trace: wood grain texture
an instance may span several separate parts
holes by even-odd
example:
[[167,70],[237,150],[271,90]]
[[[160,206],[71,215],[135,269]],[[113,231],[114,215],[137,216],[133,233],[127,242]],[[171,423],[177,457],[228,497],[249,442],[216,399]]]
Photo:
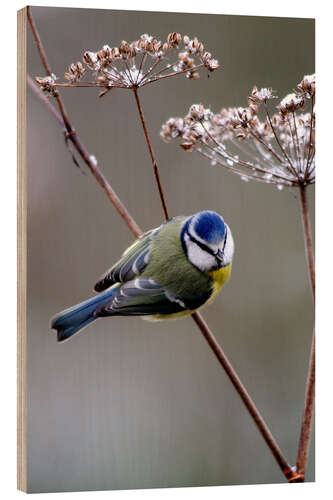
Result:
[[[21,436],[28,435],[26,488],[30,493],[45,492],[189,486],[250,483],[263,482],[283,482],[283,477],[265,448],[264,442],[250,421],[230,383],[191,321],[153,324],[126,318],[99,321],[71,343],[58,344],[49,329],[49,317],[91,294],[91,286],[102,271],[114,262],[133,239],[95,180],[86,175],[84,161],[77,170],[64,143],[64,135],[45,106],[28,88],[27,137],[28,272],[27,278],[27,376],[28,423]],[[308,349],[301,349],[307,327],[312,321],[311,297],[299,293],[306,281],[301,229],[291,194],[248,183],[203,164],[201,159],[161,144],[156,136],[163,118],[184,108],[184,102],[195,102],[200,94],[216,110],[224,102],[241,102],[261,75],[261,64],[265,60],[265,74],[281,92],[290,88],[290,78],[310,65],[308,48],[313,41],[307,29],[296,31],[305,44],[301,49],[293,46],[296,21],[269,20],[269,43],[262,46],[250,36],[254,32],[267,39],[267,28],[260,18],[214,17],[218,28],[212,33],[210,21],[189,14],[183,21],[174,14],[129,13],[80,9],[31,8],[53,69],[61,76],[68,62],[80,57],[82,45],[94,48],[107,41],[129,39],[151,27],[162,37],[168,26],[185,25],[194,34],[202,33],[208,47],[216,46],[229,69],[197,83],[170,79],[143,92],[143,105],[161,167],[169,203],[174,214],[186,215],[207,207],[222,213],[237,235],[237,253],[232,277],[224,292],[207,311],[210,325],[236,365],[273,431],[278,431],[288,457],[295,456],[300,415]],[[155,227],[161,223],[160,205],[133,98],[121,92],[100,101],[92,91],[66,89],[62,93],[75,127],[115,187],[143,228]],[[32,77],[45,74],[28,25],[27,69]],[[248,50],[234,39],[235,30],[241,30],[249,42]],[[276,80],[274,71],[283,63],[285,69]],[[239,66],[247,69],[239,83]],[[283,28],[284,44],[278,44]]]
[[17,38],[18,42],[17,49],[18,74],[17,91],[17,121],[18,125],[17,134],[17,227],[18,231],[17,262],[18,279],[17,300],[17,340],[18,344],[17,351],[17,382],[18,386],[17,401],[17,488],[23,491],[27,491],[27,454],[26,431],[27,404],[26,389],[26,293],[27,286],[26,277],[27,266],[26,261],[27,256],[26,237],[27,216],[26,203],[26,63],[26,45],[27,12],[24,8],[18,11]]

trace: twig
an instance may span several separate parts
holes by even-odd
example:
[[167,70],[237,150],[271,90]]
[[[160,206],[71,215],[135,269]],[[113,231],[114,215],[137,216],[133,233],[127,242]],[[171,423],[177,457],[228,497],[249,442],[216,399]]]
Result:
[[313,299],[315,299],[315,261],[314,256],[312,236],[311,225],[307,195],[305,186],[300,186],[301,211],[303,223],[305,244],[308,266],[309,274],[312,290],[313,295]]
[[295,170],[289,157],[287,153],[283,147],[279,139],[274,126],[272,122],[268,107],[266,103],[265,102],[265,107],[266,115],[269,121],[270,126],[273,133],[276,141],[279,147],[289,164],[291,171],[294,175],[297,175]]
[[[238,393],[250,414],[277,462],[286,478],[290,481],[294,482],[297,475],[290,467],[283,455],[276,441],[261,415],[256,406],[227,357],[203,318],[200,313],[196,312],[190,315],[195,322],[231,381],[234,387]],[[154,170],[158,174],[158,170],[155,158],[153,153],[148,131],[145,121],[143,112],[137,91],[134,90],[136,100],[148,148],[151,158]],[[164,195],[159,175],[155,174],[158,188],[166,219],[169,218]]]
[[152,79],[148,81],[143,82],[140,86],[143,87],[151,83],[154,83],[155,81],[159,81],[163,79],[168,78],[185,73],[191,73],[199,69],[205,65],[202,63],[198,65],[193,67],[194,68],[188,69],[189,68],[182,70],[173,72],[169,74],[161,76],[155,79],[152,76]]
[[[249,170],[253,170],[253,165],[250,164],[236,157],[225,148],[224,149],[224,154],[225,152],[224,158],[229,159],[234,163],[243,167]],[[270,174],[274,177],[286,181],[290,186],[290,182],[288,178],[271,172],[260,166],[256,165],[256,171],[260,172],[264,174]],[[200,121],[201,124],[206,134],[217,147],[220,151],[222,145],[215,139],[213,135],[211,135],[208,129],[205,125],[203,121]],[[203,141],[201,141],[204,146],[208,147],[210,146]],[[252,176],[257,179],[261,176]],[[248,177],[250,176],[247,173],[244,174]],[[211,148],[213,152],[215,148]],[[244,175],[243,171],[240,175]]]
[[[255,405],[213,334],[200,314],[196,312],[192,316],[211,348],[233,384],[257,426],[283,473],[289,482],[294,482],[297,475],[288,464],[270,431],[264,421]],[[71,126],[63,103],[59,94],[56,97],[59,107],[61,115],[67,131],[70,135],[70,139],[77,150],[92,171],[93,174],[131,230],[137,237],[141,236],[142,232],[112,189],[95,164],[91,161],[89,156],[79,139],[76,133]],[[156,179],[158,185],[164,212],[166,218],[169,218],[162,186],[160,181],[158,169],[153,152],[139,99],[136,91],[135,93],[139,112],[154,170]],[[28,18],[44,67],[49,75],[52,73],[36,27],[32,19],[29,7],[28,8]],[[56,110],[48,107],[56,116]],[[43,98],[38,92],[39,98]]]
[[[308,371],[305,394],[305,400],[300,434],[297,461],[297,472],[302,475],[304,480],[309,452],[311,436],[315,397],[315,329],[313,335]],[[311,227],[306,187],[300,185],[301,210],[303,222],[305,245],[307,257],[310,280],[313,294],[313,299],[315,299],[315,267]]]
[[310,122],[309,141],[308,153],[307,158],[305,172],[305,178],[307,174],[309,169],[309,165],[311,154],[312,148],[313,150],[312,139],[313,126],[314,112],[314,96],[311,96],[311,113]]
[[311,439],[312,424],[313,420],[315,397],[315,331],[314,329],[313,334],[311,349],[305,395],[305,400],[302,420],[298,451],[297,464],[297,472],[302,476],[304,481]]
[[202,317],[198,312],[191,315],[213,351],[242,400],[250,414],[277,462],[286,478],[287,478],[290,483],[295,481],[296,475],[290,467],[283,455],[274,437],[265,422],[255,404],[229,361],[227,357],[218,343],[215,337]]
[[[95,160],[91,156],[79,138],[76,132],[70,123],[66,108],[58,91],[55,97],[57,101],[62,119],[70,141],[71,141],[97,181],[104,191],[109,199],[128,226],[137,238],[142,235],[142,231],[103,174],[99,168]],[[36,44],[44,67],[48,75],[52,74],[50,66],[38,32],[30,11],[29,5],[27,8],[27,16],[33,35]]]
[[27,75],[27,82],[32,91],[36,94],[37,97],[42,100],[42,101],[48,109],[55,117],[59,124],[64,130],[66,133],[66,129],[64,121],[61,115],[57,109],[54,106],[49,98],[41,91],[39,86],[33,80],[30,75]]
[[144,132],[148,148],[152,163],[155,177],[162,205],[165,218],[166,220],[170,219],[166,203],[166,201],[161,181],[159,171],[155,157],[152,147],[144,117],[142,108],[140,100],[138,95],[138,91],[135,87],[133,90],[136,102],[140,117],[141,122]]

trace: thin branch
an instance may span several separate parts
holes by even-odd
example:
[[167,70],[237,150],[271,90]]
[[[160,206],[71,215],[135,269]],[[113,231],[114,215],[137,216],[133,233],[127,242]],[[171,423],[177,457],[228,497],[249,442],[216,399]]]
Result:
[[[210,160],[215,160],[217,164],[241,177],[246,177],[255,181],[262,182],[267,184],[268,182],[272,184],[288,186],[289,187],[293,185],[293,181],[289,181],[270,179],[269,181],[265,180],[263,176],[253,174],[249,172],[238,170],[238,169],[227,164],[222,162],[219,158],[214,157],[200,148],[199,150],[198,147],[195,151],[206,158]],[[202,143],[206,147],[210,148],[206,143]],[[211,149],[213,152],[214,150],[212,147]]]
[[132,85],[134,85],[134,81],[133,80],[131,71],[128,64],[127,60],[126,59],[122,61],[124,69],[124,73],[126,74],[129,81]]
[[[215,354],[217,358],[229,377],[257,426],[277,462],[288,481],[293,482],[298,475],[291,469],[283,455],[274,438],[239,378],[214,336],[200,314],[196,312],[191,316],[197,325]],[[76,133],[71,126],[66,111],[59,94],[56,97],[62,117],[71,141],[94,174],[99,183],[106,193],[135,236],[139,237],[142,232],[125,208],[126,219],[121,211],[121,207],[126,208],[113,201],[114,193],[112,189],[112,197],[109,193],[110,186],[91,159],[80,141]],[[48,74],[52,73],[49,65],[35,25],[33,21],[28,6],[28,19],[39,51],[45,68]],[[136,92],[137,103],[149,150],[153,164],[157,167],[154,155],[152,150],[147,128],[145,124],[142,109]],[[165,214],[168,218],[168,213],[166,208],[165,199],[161,197],[162,204],[165,204]],[[162,189],[160,182],[159,189]],[[52,110],[53,114],[57,112]]]
[[[99,168],[95,160],[91,156],[79,138],[71,124],[64,104],[59,93],[57,93],[56,98],[61,116],[70,141],[71,141],[97,181],[107,196],[123,219],[134,234],[138,237],[142,235],[142,231],[109,183]],[[47,73],[51,76],[51,69],[34,21],[31,16],[30,7],[27,7],[27,16],[42,62]]]
[[303,413],[299,443],[297,461],[297,471],[304,479],[305,475],[306,469],[310,446],[312,426],[315,402],[315,331],[313,331],[313,335],[310,355],[307,380],[306,384],[304,408]]
[[105,84],[94,82],[78,82],[76,83],[54,83],[54,87],[74,88],[105,88]]
[[[298,448],[297,465],[297,472],[305,478],[305,475],[311,439],[312,424],[314,411],[315,397],[315,329],[313,334],[311,350],[308,371],[305,394],[305,400]],[[305,243],[310,279],[313,296],[315,300],[315,266],[310,217],[306,189],[304,186],[300,186],[301,210],[303,222]]]
[[195,71],[200,68],[204,66],[204,64],[202,63],[190,69],[180,70],[182,71],[176,71],[166,75],[161,76],[155,79],[154,78],[154,74],[151,80],[150,78],[149,80],[144,82],[140,87],[143,87],[147,85],[163,79],[171,77],[185,73],[190,73]]
[[[224,151],[227,155],[223,157],[230,160],[234,163],[243,167],[250,170],[253,170],[253,165],[248,164],[247,162],[237,158],[224,147]],[[284,181],[288,182],[288,186],[291,181],[286,177],[276,174],[271,171],[256,165],[255,170],[260,172],[264,174],[269,174],[275,177]],[[222,149],[221,145],[210,133],[202,120],[200,122],[205,132],[217,147],[219,151]],[[245,172],[244,174],[242,171],[241,175],[245,175],[249,177],[249,175]],[[262,177],[256,176],[252,176],[255,178],[260,178]],[[220,155],[223,156],[223,154]]]
[[[249,412],[255,423],[258,429],[272,453],[283,473],[288,481],[294,481],[297,475],[290,467],[283,455],[276,441],[254,403],[231,364],[218,343],[215,337],[199,312],[194,312],[191,316],[199,328],[205,338],[225,371]],[[152,149],[148,131],[145,121],[140,101],[136,90],[135,95],[138,108],[147,143],[153,166],[157,167],[155,158]],[[168,219],[168,213],[159,175],[156,180],[166,218]]]
[[159,64],[161,63],[161,59],[159,58],[157,58],[155,62],[152,65],[147,71],[148,72],[144,74],[140,80],[136,82],[138,87],[140,86],[142,82],[148,78],[148,77],[158,65]]
[[[288,114],[287,116],[287,122],[289,127],[290,135],[292,139],[293,143],[293,147],[294,151],[295,162],[297,162],[297,148],[295,135],[293,132],[291,124],[290,116]],[[296,172],[296,177],[299,177],[297,173]]]
[[297,174],[287,153],[283,147],[279,139],[274,126],[272,122],[268,107],[266,103],[265,102],[265,107],[266,115],[269,121],[270,126],[274,135],[276,141],[281,151],[285,157],[291,169],[292,174],[296,176],[297,176]]
[[[172,64],[170,63],[166,64],[168,65],[166,66],[154,73],[153,77],[155,82],[155,79],[157,79],[157,77],[167,70],[168,70],[172,67],[178,62],[176,60],[176,62]],[[138,86],[141,86],[141,82],[142,84],[146,78],[146,77],[148,74],[148,73],[138,82]],[[149,73],[150,74],[151,74],[150,70]]]
[[305,175],[305,179],[308,173],[309,167],[310,166],[309,163],[311,155],[311,151],[313,147],[312,142],[313,121],[314,117],[314,96],[311,96],[311,113],[310,122],[309,141],[309,146],[308,150],[307,161],[305,171],[304,177]]
[[301,211],[302,215],[304,234],[305,247],[306,251],[308,266],[310,281],[313,295],[313,299],[315,299],[315,263],[313,246],[311,224],[309,210],[306,188],[305,186],[300,186]]
[[39,86],[33,80],[30,75],[27,75],[27,82],[29,86],[31,89],[35,94],[44,104],[47,108],[55,117],[59,124],[64,130],[66,133],[66,129],[64,121],[61,115],[57,109],[54,106],[51,101],[49,97],[48,97],[41,91]]
[[[142,56],[139,67],[138,72],[138,79],[140,74],[141,74],[141,70],[143,71],[144,66],[146,59],[147,55],[145,52]],[[138,84],[138,81],[137,82]]]
[[294,482],[296,478],[296,474],[291,469],[284,457],[272,434],[261,415],[254,402],[247,391],[218,342],[206,323],[200,314],[197,312],[191,315],[194,320],[213,351],[242,400],[250,414],[277,462],[286,478],[291,482]]
[[155,177],[162,205],[165,218],[167,220],[170,218],[167,207],[166,200],[163,189],[161,181],[158,167],[152,147],[147,128],[145,121],[141,104],[138,94],[138,91],[135,87],[133,90],[137,106],[139,112],[140,118],[147,144],[152,163]]
[[264,148],[268,150],[282,165],[283,163],[283,162],[279,155],[275,152],[273,148],[267,144],[264,140],[254,133],[250,126],[249,128],[249,133],[258,141],[264,146]]
[[296,122],[295,111],[292,112],[295,134],[296,138],[297,152],[297,158],[299,171],[301,172],[301,161],[300,150],[298,132]]

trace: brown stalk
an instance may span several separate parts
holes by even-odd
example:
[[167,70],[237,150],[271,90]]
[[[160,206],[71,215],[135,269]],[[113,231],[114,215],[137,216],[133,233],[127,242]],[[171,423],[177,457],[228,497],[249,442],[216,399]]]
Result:
[[[55,96],[68,138],[72,143],[105,193],[116,209],[128,226],[137,237],[142,236],[142,231],[118,196],[101,171],[95,161],[92,160],[90,155],[84,145],[80,140],[76,132],[70,122],[66,109],[59,92],[57,92],[56,96]],[[52,72],[36,26],[30,12],[30,8],[28,5],[27,10],[27,15],[34,39],[40,55],[42,63],[47,74],[51,76]]]
[[[199,313],[195,312],[192,316],[197,325],[218,359],[245,405],[277,462],[283,473],[289,482],[295,482],[298,476],[291,468],[282,453],[274,438],[251,398],[242,383],[207,324]],[[141,236],[142,232],[119,199],[118,197],[114,200],[115,193],[105,179],[89,156],[79,139],[76,133],[71,126],[63,103],[59,94],[56,97],[64,124],[74,146],[92,171],[97,180],[129,227],[135,236]],[[157,173],[155,177],[158,185],[162,203],[166,218],[169,218],[168,213],[156,162],[151,145],[140,102],[138,98],[137,92],[134,91],[141,120],[154,169]],[[52,73],[36,27],[32,19],[29,7],[28,8],[28,18],[44,67],[49,75]],[[49,108],[57,117],[57,110]],[[38,95],[42,98],[40,91]]]
[[193,72],[200,68],[204,66],[204,64],[202,63],[190,69],[185,69],[180,71],[176,71],[166,75],[161,76],[155,79],[153,77],[151,80],[143,82],[141,86],[140,84],[140,87],[143,87],[147,85],[163,79],[168,78],[185,73],[192,72]]
[[300,149],[298,133],[296,122],[296,118],[294,110],[292,113],[293,118],[294,128],[296,138],[297,150],[297,159],[299,171],[301,171],[301,162]]
[[158,167],[152,147],[147,128],[145,121],[143,112],[141,104],[138,93],[138,89],[134,86],[133,90],[138,110],[141,122],[146,140],[153,167],[153,169],[161,201],[165,218],[166,220],[170,219],[167,207],[164,193],[161,181]]
[[[195,322],[231,381],[250,414],[254,422],[288,481],[294,482],[297,475],[290,467],[283,455],[275,439],[246,389],[218,342],[214,335],[199,312],[195,312],[191,316]],[[148,148],[154,169],[158,174],[157,164],[154,156],[148,131],[145,121],[143,111],[136,88],[134,91],[138,109]],[[164,195],[161,184],[160,177],[155,174],[157,185],[166,219],[169,218]]]
[[266,115],[269,121],[270,126],[274,135],[276,141],[281,151],[285,157],[289,164],[292,174],[296,176],[297,178],[297,174],[287,153],[283,147],[279,139],[274,126],[272,122],[268,107],[266,103],[265,102],[265,107]]
[[[315,401],[315,329],[313,335],[309,363],[308,371],[305,394],[305,400],[298,448],[297,465],[297,473],[303,476],[304,481],[309,452]],[[311,286],[314,300],[315,300],[315,266],[311,226],[308,203],[306,190],[306,186],[300,186],[301,209],[303,224],[305,245]]]
[[309,145],[307,159],[306,167],[305,172],[305,179],[307,175],[309,170],[310,164],[310,160],[312,148],[312,133],[313,129],[314,109],[314,98],[315,97],[311,96],[311,116],[310,120]]
[[39,86],[33,80],[30,75],[27,75],[27,82],[32,91],[35,93],[38,98],[42,100],[42,101],[48,109],[55,117],[57,120],[59,124],[64,130],[66,133],[66,128],[62,117],[58,110],[54,107],[49,98],[41,91]]
[[297,473],[302,476],[304,481],[309,453],[311,438],[312,426],[315,403],[315,329],[313,335],[310,355],[307,380],[306,385],[304,407],[299,441],[297,461],[296,463]]
[[[234,155],[225,148],[224,150],[225,152],[233,162],[249,170],[253,170],[253,165],[248,164],[247,162],[240,159],[236,159]],[[268,170],[259,166],[256,166],[256,170],[264,174],[270,174],[274,177],[282,180],[287,182],[287,186],[291,182],[289,179],[278,174],[273,173]],[[207,128],[201,120],[201,124],[207,135],[220,150],[221,146],[217,140],[212,136]],[[252,176],[252,178],[260,179],[260,176]],[[209,145],[201,141],[204,146],[209,147]],[[250,177],[249,173],[240,174]],[[209,148],[213,150],[213,148]]]
[[300,186],[301,211],[304,231],[304,238],[307,258],[309,274],[310,281],[312,289],[313,298],[315,301],[315,262],[313,246],[312,234],[311,225],[307,195],[305,186]]
[[243,402],[273,455],[275,459],[286,478],[290,482],[296,482],[298,474],[295,473],[290,467],[283,455],[275,439],[245,387],[213,334],[204,320],[200,313],[196,312],[192,316],[193,320],[194,320],[216,356]]
[[249,130],[249,132],[259,143],[263,145],[265,149],[271,153],[281,164],[283,163],[281,158],[280,157],[273,148],[257,135],[254,133],[250,126],[248,130]]
[[[161,62],[161,59],[158,58],[152,65],[148,71],[143,75],[139,81],[137,81],[137,85],[140,86],[143,81],[148,78],[148,77]],[[140,76],[140,72],[139,70],[139,74]]]
[[[197,152],[206,158],[210,160],[215,160],[217,164],[241,177],[244,176],[248,177],[248,179],[252,179],[257,181],[260,182],[267,183],[263,176],[257,175],[247,172],[242,172],[239,170],[225,163],[221,160],[211,156],[206,152],[198,149],[196,149]],[[290,184],[280,180],[278,181],[272,178],[269,182],[273,184],[278,185],[282,184],[288,186],[290,186]],[[209,148],[208,144],[204,144],[205,146]]]

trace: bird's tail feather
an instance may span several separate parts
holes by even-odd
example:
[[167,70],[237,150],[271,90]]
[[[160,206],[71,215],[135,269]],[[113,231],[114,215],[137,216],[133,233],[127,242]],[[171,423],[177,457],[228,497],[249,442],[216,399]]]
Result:
[[51,328],[57,330],[57,340],[61,342],[66,340],[76,333],[77,333],[90,323],[97,319],[94,314],[96,309],[111,301],[118,291],[119,285],[116,285],[104,292],[70,308],[59,313],[51,319]]

